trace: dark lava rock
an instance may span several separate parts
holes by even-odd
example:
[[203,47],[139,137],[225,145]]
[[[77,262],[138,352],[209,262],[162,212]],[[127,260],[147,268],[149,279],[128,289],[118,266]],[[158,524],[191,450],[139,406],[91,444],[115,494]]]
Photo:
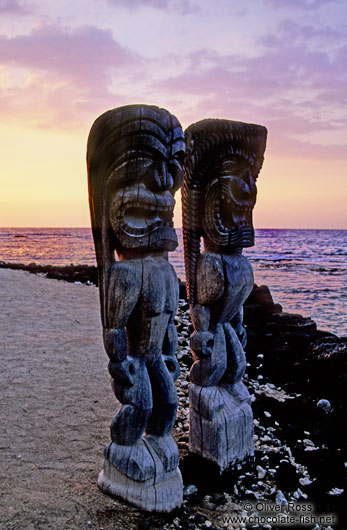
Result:
[[34,274],[43,273],[47,275],[47,278],[67,281],[72,283],[76,282],[80,282],[84,284],[90,283],[96,285],[98,284],[97,275],[97,269],[95,266],[85,265],[72,265],[63,266],[41,265],[34,263],[27,264],[15,263],[0,262],[0,268],[6,268],[16,270],[24,270]]
[[212,495],[212,502],[218,506],[223,505],[227,502],[226,494],[217,492]]
[[138,530],[148,530],[152,527],[152,523],[153,523],[151,519],[146,519],[142,521],[141,521],[139,525],[138,526]]
[[247,308],[247,312],[248,320],[255,318],[256,319],[266,314],[282,313],[282,308],[280,304],[275,304],[272,297],[271,293],[267,285],[258,286],[255,284],[251,293],[245,303],[245,307]]
[[194,360],[190,354],[184,353],[179,359],[179,361],[189,368],[191,367],[194,361]]
[[346,383],[347,385],[347,337],[340,338],[333,336],[326,336],[319,338],[307,346],[302,359],[298,360],[294,368],[296,376],[295,381],[296,388],[301,389],[306,385],[306,390],[309,382],[309,390],[310,394],[331,401],[334,408],[344,403],[344,409],[346,408],[347,402]]
[[284,491],[295,491],[299,485],[298,481],[299,477],[294,466],[290,462],[283,460],[280,463],[275,475],[275,481],[278,488]]
[[200,525],[204,523],[207,519],[207,517],[199,513],[194,516],[194,520],[195,524],[200,524]]
[[[248,361],[251,365],[247,372],[250,377],[256,379],[259,373],[264,376],[264,380],[269,380],[274,383],[280,385],[287,383],[297,382],[298,366],[305,358],[306,353],[312,344],[319,339],[338,338],[333,334],[318,330],[314,320],[295,314],[283,313],[280,305],[274,303],[270,292],[267,286],[255,286],[244,306],[244,320],[247,330],[247,343],[246,352]],[[261,369],[257,368],[261,364]]]
[[183,517],[180,521],[181,527],[185,530],[194,530],[196,528],[195,524],[191,521],[187,519],[183,519]]

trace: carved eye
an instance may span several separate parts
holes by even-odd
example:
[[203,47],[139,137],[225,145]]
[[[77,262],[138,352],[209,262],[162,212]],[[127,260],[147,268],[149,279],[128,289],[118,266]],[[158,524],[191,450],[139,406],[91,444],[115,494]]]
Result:
[[235,160],[227,160],[222,163],[221,168],[221,176],[225,175],[236,174],[239,172],[239,162]]
[[152,158],[148,156],[141,156],[133,157],[129,153],[129,157],[113,169],[114,179],[114,183],[117,187],[121,187],[125,185],[129,185],[129,183],[134,182],[141,180],[143,172],[153,163]]

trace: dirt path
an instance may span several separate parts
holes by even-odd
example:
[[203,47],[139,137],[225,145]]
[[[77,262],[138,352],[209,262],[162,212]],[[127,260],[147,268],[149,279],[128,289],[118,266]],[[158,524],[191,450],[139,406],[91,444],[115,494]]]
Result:
[[97,288],[51,280],[25,272],[0,269],[1,310],[0,325],[1,354],[0,362],[0,529],[74,529],[95,528],[107,530],[122,528],[134,529],[143,518],[143,514],[102,494],[97,488],[96,480],[103,463],[103,447],[109,442],[109,426],[116,409],[115,398],[110,388],[107,370],[107,358],[102,345],[98,295]]

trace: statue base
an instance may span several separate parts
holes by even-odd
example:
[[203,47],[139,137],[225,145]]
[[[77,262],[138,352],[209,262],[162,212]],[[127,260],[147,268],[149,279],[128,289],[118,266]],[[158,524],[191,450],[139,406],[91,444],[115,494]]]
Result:
[[133,446],[123,446],[113,443],[105,448],[105,456],[104,467],[98,478],[98,486],[103,492],[113,497],[118,497],[130,503],[140,509],[151,512],[169,512],[182,505],[183,499],[183,483],[180,471],[177,466],[178,460],[178,451],[171,436],[157,437],[147,435]]
[[178,468],[176,470],[166,473],[164,477],[159,481],[151,479],[141,482],[133,480],[117,470],[111,463],[105,461],[104,466],[104,470],[99,474],[98,481],[99,488],[105,493],[113,497],[118,497],[130,503],[136,507],[143,510],[153,512],[169,512],[180,506],[183,501],[183,484],[181,474]]
[[203,387],[192,384],[189,391],[190,411],[190,428],[189,451],[217,464],[221,473],[234,465],[243,463],[254,456],[253,425],[253,416],[248,392],[244,384],[240,382],[234,385]]

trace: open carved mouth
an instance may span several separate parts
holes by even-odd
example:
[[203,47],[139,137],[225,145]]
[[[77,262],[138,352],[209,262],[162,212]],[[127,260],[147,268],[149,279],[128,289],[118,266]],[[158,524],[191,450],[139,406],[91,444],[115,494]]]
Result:
[[175,201],[172,195],[169,191],[158,193],[154,193],[144,188],[136,188],[129,189],[127,193],[115,197],[110,209],[110,215],[113,226],[116,232],[121,231],[133,237],[140,237],[149,233],[159,228],[169,228],[173,229],[173,212]]
[[220,204],[219,212],[219,224],[224,226],[226,228],[231,229],[237,227],[241,227],[250,226],[252,223],[252,219],[251,215],[252,211],[252,207],[247,204],[241,207],[238,206],[234,201],[229,199],[230,200],[224,201]]
[[120,225],[123,230],[132,235],[142,235],[159,227],[166,227],[173,228],[173,224],[172,220],[173,214],[173,208],[171,207],[143,204],[137,204],[131,205],[124,210]]
[[227,247],[250,246],[254,245],[254,231],[252,223],[252,210],[255,202],[251,200],[241,200],[234,197],[229,187],[224,190],[220,194],[220,188],[217,181],[212,181],[207,190],[205,201],[204,225],[207,236],[216,244]]
[[255,204],[256,190],[255,185],[251,186],[246,182],[240,178],[230,177],[232,178],[224,178],[219,181],[222,190],[219,210],[220,212],[221,221],[225,227],[230,229],[248,227],[252,225],[252,210]]

